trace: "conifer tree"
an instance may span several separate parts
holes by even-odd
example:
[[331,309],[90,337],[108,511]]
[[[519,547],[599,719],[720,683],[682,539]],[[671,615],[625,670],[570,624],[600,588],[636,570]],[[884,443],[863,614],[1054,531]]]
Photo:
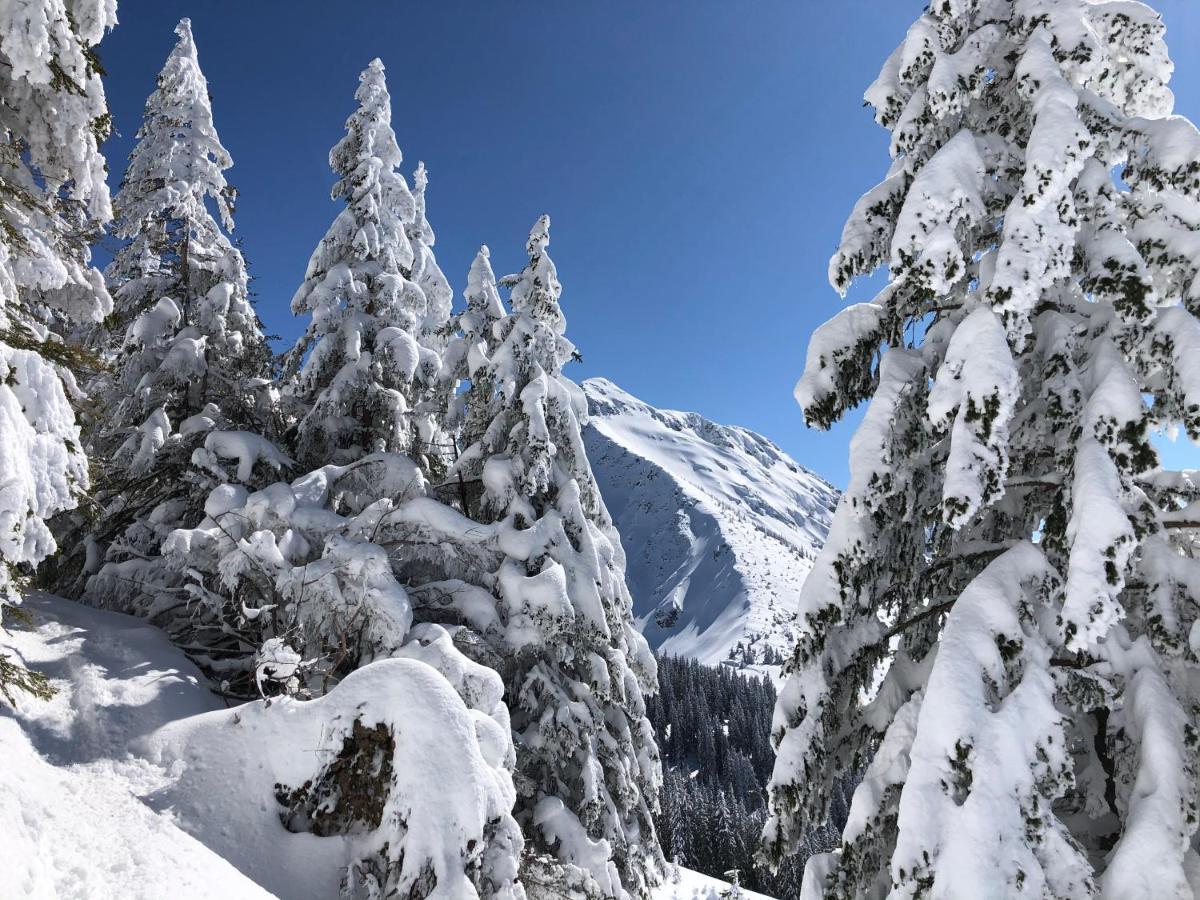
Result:
[[[162,540],[176,527],[198,522],[207,490],[230,476],[216,466],[231,434],[260,436],[271,431],[272,403],[268,383],[270,352],[248,295],[248,278],[242,254],[229,240],[235,194],[223,174],[233,163],[215,129],[208,86],[200,66],[189,19],[182,19],[176,29],[177,41],[159,75],[116,199],[115,235],[125,240],[106,273],[116,308],[93,338],[111,368],[88,386],[99,407],[87,443],[103,474],[94,499],[96,519],[72,522],[67,528],[75,547],[58,566],[61,590],[79,589],[75,574],[91,575],[87,588],[93,600],[137,609],[156,601],[161,569],[154,561]],[[285,462],[280,453],[262,449],[263,467],[243,473],[242,480],[260,477]]]
[[453,298],[453,292],[433,253],[436,237],[426,215],[426,192],[428,185],[428,173],[423,161],[419,163],[413,177],[414,220],[407,230],[413,249],[414,260],[411,279],[419,286],[426,301],[425,315],[421,323],[420,333],[424,342],[438,349],[445,346],[448,336]]
[[517,751],[518,816],[528,843],[522,877],[530,896],[644,897],[659,879],[663,862],[650,814],[662,781],[658,753],[645,712],[643,693],[656,687],[655,664],[643,637],[634,629],[620,542],[600,496],[581,440],[587,405],[579,388],[562,375],[562,365],[574,356],[559,303],[561,287],[548,252],[549,218],[544,216],[534,225],[528,244],[529,264],[512,282],[511,315],[498,319],[486,253],[477,257],[468,294],[470,306],[459,324],[464,335],[479,335],[491,321],[498,339],[490,358],[476,360],[466,404],[495,412],[457,463],[482,477],[481,517],[493,525],[501,562],[492,582],[501,622],[499,656]]
[[1151,429],[1181,426],[1200,441],[1199,278],[1193,247],[1200,217],[1200,132],[1173,112],[1163,23],[1146,5],[1085,0],[953,0],[928,6],[866,95],[893,138],[888,176],[855,206],[829,269],[832,284],[843,292],[854,277],[887,264],[889,283],[872,302],[850,306],[816,332],[796,395],[810,424],[827,426],[865,398],[871,402],[851,446],[851,477],[825,548],[804,587],[799,612],[802,631],[775,714],[776,763],[764,849],[777,862],[828,816],[838,779],[862,777],[838,849],[809,862],[804,897],[960,897],[980,895],[1046,898],[1189,896],[1197,816],[1197,619],[1200,591],[1194,545],[1198,488],[1193,474],[1164,470],[1150,441]]
[[293,415],[292,440],[298,460],[307,466],[349,462],[375,452],[419,452],[418,441],[433,442],[435,425],[424,405],[424,387],[436,384],[440,363],[436,340],[426,339],[443,331],[449,316],[449,291],[432,255],[433,234],[424,215],[424,169],[418,169],[420,208],[398,168],[403,158],[391,125],[391,108],[382,61],[375,59],[361,75],[356,97],[359,106],[346,122],[346,134],[330,152],[330,166],[339,177],[331,195],[347,202],[310,258],[305,279],[292,300],[293,313],[312,315],[307,330],[287,357],[287,393]]
[[[348,203],[317,250],[292,308],[313,313],[310,327],[288,359],[293,441],[309,472],[250,491],[245,484],[223,483],[209,493],[199,524],[172,532],[162,553],[193,608],[192,656],[230,695],[245,699],[283,695],[302,701],[329,694],[341,683],[404,670],[391,664],[397,657],[424,663],[411,702],[444,731],[412,726],[411,717],[385,707],[381,722],[335,716],[327,731],[345,742],[341,754],[287,796],[289,827],[343,836],[352,861],[342,883],[349,897],[460,897],[487,900],[525,900],[517,875],[523,840],[512,813],[514,752],[502,682],[496,672],[468,659],[459,648],[463,628],[415,621],[407,571],[415,565],[427,579],[444,579],[448,563],[438,545],[425,554],[407,529],[433,522],[445,533],[475,525],[430,496],[426,467],[415,463],[445,408],[438,350],[448,337],[449,292],[432,256],[433,235],[423,214],[424,172],[418,169],[416,202],[402,179],[381,62],[375,60],[362,75],[356,110],[330,160],[341,178],[333,193]],[[459,760],[444,760],[450,785],[432,782],[398,762],[438,751],[447,733],[458,733],[465,744]],[[244,435],[223,453],[251,466],[264,448]],[[378,821],[362,822],[359,810],[378,804],[387,799]],[[442,794],[476,801],[438,806]],[[416,811],[430,811],[418,829],[411,824]],[[445,702],[451,690],[460,704]]]
[[426,215],[426,195],[429,174],[421,161],[413,176],[414,222],[407,228],[414,258],[411,277],[425,301],[425,314],[415,334],[427,362],[412,386],[414,419],[417,425],[418,441],[415,445],[415,455],[433,478],[440,479],[454,455],[454,436],[446,430],[445,419],[449,402],[449,382],[441,375],[446,363],[442,358],[453,335],[454,323],[451,316],[453,292],[433,253],[435,235]]
[[19,604],[21,581],[57,548],[47,521],[56,514],[74,507],[89,486],[89,472],[71,401],[82,399],[72,370],[91,362],[62,340],[72,326],[102,320],[113,304],[98,272],[90,264],[89,243],[112,214],[100,144],[109,134],[110,124],[95,45],[117,21],[113,0],[30,0],[6,6],[0,15],[0,379],[0,608]]
[[[455,387],[461,384],[467,385],[467,391],[451,391],[446,421],[448,427],[459,431],[467,446],[473,444],[483,433],[497,411],[497,395],[490,362],[499,344],[497,335],[504,327],[496,327],[507,314],[500,296],[491,263],[489,248],[485,245],[480,248],[470,268],[464,296],[466,307],[454,318],[454,334],[443,357],[443,379]],[[472,463],[461,463],[458,469],[475,480],[481,476],[481,459]]]

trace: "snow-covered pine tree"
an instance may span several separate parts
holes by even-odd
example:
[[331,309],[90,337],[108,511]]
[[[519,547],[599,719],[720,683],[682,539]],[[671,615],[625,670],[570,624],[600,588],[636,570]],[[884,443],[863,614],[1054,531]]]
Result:
[[109,135],[110,123],[95,46],[116,22],[115,0],[28,0],[0,9],[0,377],[0,608],[19,603],[20,580],[57,548],[46,520],[74,506],[89,484],[87,462],[71,402],[81,397],[71,368],[83,360],[78,351],[63,342],[63,335],[73,324],[99,321],[113,305],[99,272],[90,265],[89,243],[112,214],[100,144]]
[[580,389],[562,374],[562,366],[574,355],[559,302],[561,287],[547,250],[550,220],[544,215],[535,225],[528,241],[529,264],[512,282],[511,316],[500,318],[486,252],[477,257],[468,291],[469,308],[459,327],[469,341],[492,327],[499,338],[490,358],[473,360],[466,421],[475,422],[471,407],[495,411],[481,432],[465,435],[470,444],[457,464],[482,476],[481,518],[492,525],[502,561],[493,581],[501,624],[499,656],[517,750],[518,815],[528,846],[521,877],[531,897],[642,898],[659,879],[664,864],[650,815],[662,780],[658,754],[642,695],[656,686],[655,664],[643,637],[633,627],[621,546],[592,474],[581,437],[587,405]]
[[433,253],[435,235],[426,215],[426,193],[428,186],[428,173],[422,161],[413,175],[414,221],[407,229],[414,257],[411,276],[425,300],[425,314],[416,332],[417,341],[425,350],[426,366],[412,385],[412,399],[419,440],[414,447],[414,455],[434,478],[441,478],[454,455],[454,436],[446,428],[445,419],[449,402],[450,385],[443,376],[445,362],[441,359],[455,331],[452,316],[453,292]]
[[417,453],[436,437],[428,386],[437,385],[440,360],[436,344],[444,340],[450,308],[448,289],[432,255],[433,234],[424,215],[424,169],[418,170],[421,211],[398,169],[402,158],[391,123],[391,108],[382,61],[374,59],[363,73],[355,96],[359,106],[346,122],[347,133],[330,152],[330,165],[339,178],[331,194],[347,202],[312,255],[304,281],[291,301],[294,314],[311,314],[310,326],[287,357],[287,395],[293,419],[292,442],[297,458],[308,467],[349,462],[375,452]]
[[[399,163],[381,64],[376,59],[362,76],[357,110],[330,159],[342,178],[333,192],[349,202],[316,252],[293,308],[313,312],[311,327],[291,355],[288,386],[295,412],[293,433],[300,455],[317,463],[306,475],[251,491],[243,484],[223,483],[209,493],[199,525],[173,531],[162,552],[194,612],[193,656],[232,697],[289,695],[282,716],[294,700],[334,696],[338,684],[386,683],[407,672],[403,702],[360,703],[351,717],[324,702],[332,717],[321,732],[343,743],[339,753],[299,786],[280,787],[281,814],[288,828],[345,837],[351,861],[342,888],[349,897],[440,897],[525,900],[517,878],[523,838],[512,815],[514,750],[503,685],[497,673],[465,657],[457,645],[464,628],[415,622],[409,592],[396,571],[415,560],[428,577],[445,578],[440,548],[425,558],[405,530],[413,520],[444,535],[476,525],[431,497],[423,467],[408,457],[420,429],[436,425],[433,390],[446,390],[437,350],[448,334],[449,295],[431,254],[432,232],[395,166]],[[223,452],[249,468],[264,447],[243,435]],[[451,732],[462,753],[446,754],[444,737]],[[418,170],[418,198],[423,196],[424,170]],[[397,667],[396,658],[423,664]]]
[[823,553],[804,587],[799,614],[803,630],[774,716],[777,757],[764,850],[777,861],[827,817],[832,789],[842,776],[861,776],[839,850],[810,861],[804,897],[1190,897],[1196,864],[1200,569],[1194,555],[1200,485],[1193,473],[1164,471],[1149,438],[1151,429],[1183,427],[1200,440],[1200,262],[1200,133],[1173,111],[1163,24],[1143,3],[1082,0],[949,0],[929,5],[866,94],[879,122],[892,133],[892,162],[885,180],[858,201],[830,267],[831,283],[843,292],[854,277],[886,264],[890,283],[872,302],[850,306],[815,333],[796,395],[810,423],[825,427],[864,398],[871,402],[851,446],[851,478]]
[[436,237],[426,215],[426,192],[428,185],[428,173],[423,162],[419,162],[418,167],[413,176],[414,222],[406,228],[413,250],[412,280],[419,286],[426,301],[425,315],[421,323],[420,334],[423,341],[437,348],[444,347],[449,336],[453,296],[453,292],[433,253]]
[[244,258],[225,233],[233,228],[232,205],[235,194],[223,175],[233,162],[216,133],[207,82],[201,70],[188,18],[176,27],[177,40],[146,103],[143,122],[117,195],[114,233],[125,241],[105,274],[114,299],[113,313],[93,338],[111,368],[88,386],[98,407],[86,445],[102,473],[94,495],[94,517],[65,524],[71,548],[60,560],[55,587],[68,592],[85,588],[94,601],[143,612],[160,601],[159,588],[168,586],[156,557],[162,540],[175,528],[199,521],[207,491],[230,476],[217,464],[231,446],[240,459],[246,443],[258,445],[258,457],[237,477],[251,483],[287,461],[261,437],[273,429],[269,370],[271,354],[249,298]]
[[[442,378],[454,387],[449,396],[449,407],[445,419],[446,427],[456,431],[468,445],[482,435],[497,412],[498,396],[490,362],[499,344],[498,339],[504,327],[496,327],[506,315],[490,260],[490,249],[485,245],[480,248],[470,268],[464,295],[466,306],[454,319],[454,333],[443,356]],[[461,475],[474,481],[482,475],[482,459],[462,462],[457,468]],[[458,391],[456,386],[466,384],[466,390]]]

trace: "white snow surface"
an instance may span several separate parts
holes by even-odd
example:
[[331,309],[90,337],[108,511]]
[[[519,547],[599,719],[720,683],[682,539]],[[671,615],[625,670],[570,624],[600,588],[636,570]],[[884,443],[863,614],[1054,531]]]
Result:
[[0,849],[3,895],[66,900],[120,898],[264,898],[272,896],[179,826],[168,811],[156,812],[138,799],[170,782],[169,774],[131,753],[131,744],[168,722],[222,708],[221,700],[205,688],[202,674],[157,629],[131,617],[100,611],[43,594],[26,599],[25,609],[35,617],[35,630],[0,632],[0,651],[49,676],[57,694],[48,702],[17,694],[16,710],[0,701],[0,741],[6,765],[0,766],[0,819],[6,823]]
[[[652,893],[653,900],[725,900],[729,886],[727,882],[681,867],[677,869],[679,883],[675,882],[670,866],[664,883]],[[773,900],[765,895],[741,888],[740,900]]]
[[[8,823],[0,849],[1,895],[60,900],[250,899],[276,897],[220,855],[219,850],[268,863],[262,872],[281,898],[336,896],[336,873],[329,864],[341,855],[342,839],[290,834],[279,825],[274,805],[255,802],[238,787],[271,778],[264,766],[272,753],[251,754],[234,762],[225,773],[210,771],[203,752],[188,753],[190,760],[162,752],[181,734],[200,742],[199,752],[219,731],[244,727],[265,717],[261,702],[228,711],[195,667],[159,630],[137,619],[42,594],[29,596],[24,607],[34,618],[33,628],[0,631],[0,651],[48,675],[57,693],[49,702],[18,694],[16,709],[0,701],[0,742],[6,763],[0,767],[0,820]],[[721,900],[727,883],[686,869],[670,870],[652,900]],[[211,789],[204,796],[186,790],[197,777]],[[392,668],[422,667],[411,660],[391,660]],[[742,890],[744,900],[771,900],[763,895]]]
[[715,665],[727,661],[752,667],[791,652],[795,642],[794,621],[800,589],[826,536],[839,495],[835,488],[798,464],[766,438],[744,428],[716,424],[696,414],[655,409],[604,378],[584,381],[590,417],[584,440],[602,495],[619,529],[627,559],[627,576],[638,624],[654,650]]

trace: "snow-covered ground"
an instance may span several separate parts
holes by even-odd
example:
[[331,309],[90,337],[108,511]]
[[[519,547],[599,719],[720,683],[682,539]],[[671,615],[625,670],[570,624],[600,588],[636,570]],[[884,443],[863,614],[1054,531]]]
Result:
[[[729,883],[683,868],[679,868],[668,873],[667,882],[656,890],[653,900],[721,900],[728,895]],[[740,896],[743,900],[772,900],[765,895],[742,889]],[[679,874],[677,884],[675,878],[675,870]]]
[[252,898],[272,896],[179,826],[169,812],[156,812],[139,800],[168,784],[171,775],[131,753],[130,746],[166,723],[224,707],[221,700],[205,688],[200,673],[157,629],[126,616],[102,612],[57,598],[32,595],[24,608],[35,617],[35,629],[0,632],[0,651],[49,676],[57,694],[48,702],[17,693],[15,709],[0,701],[0,821],[6,822],[0,846],[0,873],[10,895],[37,898]]
[[659,410],[641,401],[604,378],[583,382],[592,418],[585,435],[589,456],[606,502],[618,526],[628,559],[627,575],[640,626],[653,647],[666,653],[692,657],[706,663],[760,663],[791,651],[794,644],[793,619],[800,589],[827,534],[839,493],[820,477],[800,466],[769,440],[743,428],[715,424],[694,413]]
[[[344,839],[292,833],[280,824],[272,789],[276,780],[296,777],[270,746],[264,731],[271,716],[293,730],[305,726],[304,704],[280,703],[268,712],[259,702],[232,709],[209,690],[201,674],[158,630],[135,619],[43,595],[33,595],[24,608],[34,616],[34,628],[0,632],[0,651],[49,676],[57,694],[49,702],[18,694],[15,709],[0,701],[0,820],[6,823],[0,846],[0,895],[61,900],[114,898],[247,900],[277,896],[287,900],[336,896],[337,864],[350,851]],[[682,869],[677,884],[670,880],[656,892],[655,900],[717,900],[725,883]],[[388,682],[399,682],[423,665],[410,659],[385,662]],[[320,735],[314,734],[302,753],[319,753]],[[372,697],[388,696],[382,685],[363,684]],[[359,709],[367,702],[350,692],[345,698]],[[352,683],[350,679],[321,702],[329,702]],[[224,760],[218,772],[209,763]]]

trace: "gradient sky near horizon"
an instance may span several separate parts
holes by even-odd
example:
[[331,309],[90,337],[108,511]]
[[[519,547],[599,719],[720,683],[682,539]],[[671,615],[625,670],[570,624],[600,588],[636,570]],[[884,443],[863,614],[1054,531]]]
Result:
[[[585,359],[567,370],[575,380],[603,375],[654,406],[688,410],[766,434],[807,467],[842,487],[847,478],[847,445],[856,416],[828,433],[808,430],[791,396],[811,331],[845,303],[827,284],[826,267],[852,205],[888,168],[887,136],[862,105],[862,93],[923,6],[923,0],[758,0],[736,3],[696,0],[531,3],[466,0],[237,2],[233,0],[120,0],[120,26],[99,46],[117,135],[105,147],[115,189],[157,73],[174,42],[174,23],[189,16],[212,93],[216,125],[236,164],[227,176],[241,191],[236,219],[264,323],[288,345],[303,328],[287,308],[313,249],[340,208],[329,199],[328,150],[341,137],[361,69],[375,56],[384,59],[406,174],[424,159],[430,173],[427,214],[437,233],[436,257],[459,295],[478,245],[488,243],[497,275],[520,270],[528,228],[543,211],[552,215],[551,254],[558,265],[570,335]],[[1160,0],[1176,69],[1177,111],[1200,121],[1200,5],[1193,0]],[[1200,452],[1183,443],[1171,449],[1172,462],[1200,465]],[[850,298],[867,299],[880,284],[857,285]]]

